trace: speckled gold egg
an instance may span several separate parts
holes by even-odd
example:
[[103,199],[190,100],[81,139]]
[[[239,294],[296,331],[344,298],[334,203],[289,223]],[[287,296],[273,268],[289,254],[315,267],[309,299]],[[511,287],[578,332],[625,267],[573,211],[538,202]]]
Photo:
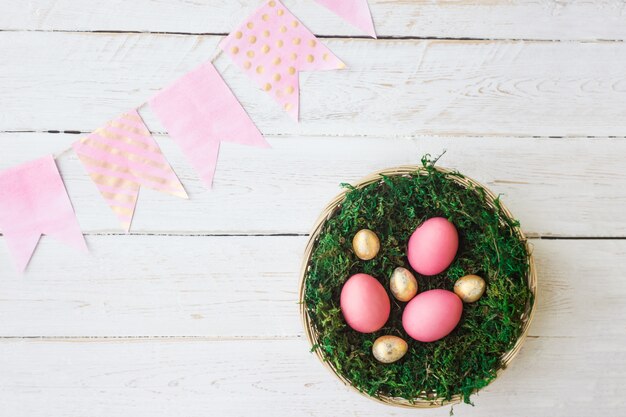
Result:
[[375,340],[372,349],[372,353],[377,360],[382,363],[392,363],[401,359],[408,351],[408,343],[401,338],[396,336],[386,335],[388,336],[382,336]]
[[360,259],[365,260],[371,260],[376,256],[380,249],[380,243],[379,239],[376,234],[372,231],[367,229],[363,229],[358,231],[354,237],[352,243],[354,252]]
[[484,279],[476,275],[466,275],[457,280],[454,286],[454,292],[464,303],[472,303],[478,300],[485,293],[486,285]]
[[412,273],[407,269],[402,267],[398,267],[393,272],[390,279],[390,291],[397,300],[404,302],[410,301],[418,292],[418,284],[416,279]]

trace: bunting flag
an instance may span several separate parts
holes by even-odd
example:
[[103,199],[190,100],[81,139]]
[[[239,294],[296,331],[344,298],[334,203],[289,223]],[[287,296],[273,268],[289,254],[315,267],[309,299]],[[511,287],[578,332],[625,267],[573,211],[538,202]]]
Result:
[[0,229],[3,234],[11,254],[14,258],[19,271],[23,272],[28,264],[42,234],[48,235],[78,249],[87,250],[85,242],[68,195],[53,157],[50,155],[0,172]]
[[327,70],[345,68],[344,64],[328,49],[278,0],[270,0],[247,19],[244,23],[221,42],[220,48],[228,54],[236,64],[258,83],[261,88],[273,96],[295,121],[299,119],[299,78],[298,73],[302,71]]
[[149,105],[173,139],[181,148],[192,165],[206,184],[211,188],[216,167],[221,140],[252,146],[270,147],[212,64],[208,62],[178,80],[172,85],[162,90],[149,101]]
[[[149,100],[149,105],[173,139],[180,147],[202,180],[211,188],[215,173],[221,141],[265,148],[269,145],[211,62],[207,62],[184,76]],[[269,0],[220,43],[220,48],[282,106],[295,121],[299,119],[299,72],[304,71],[342,69],[346,66],[325,46],[278,0]],[[189,197],[137,111],[133,109],[71,145],[101,194],[118,218],[126,232],[130,230],[140,189],[146,187],[183,198]],[[69,245],[86,250],[86,244],[53,156],[46,157],[0,172],[0,230],[20,271],[25,270],[42,234],[50,235]],[[369,34],[376,36],[367,0],[316,0]]]
[[185,190],[136,110],[132,110],[98,129],[86,137],[74,143],[73,147],[83,165],[100,192],[120,221],[125,231],[129,231],[141,186],[183,198],[188,198]]
[[315,0],[347,21],[354,26],[370,36],[376,38],[376,34],[370,10],[368,5],[367,0]]

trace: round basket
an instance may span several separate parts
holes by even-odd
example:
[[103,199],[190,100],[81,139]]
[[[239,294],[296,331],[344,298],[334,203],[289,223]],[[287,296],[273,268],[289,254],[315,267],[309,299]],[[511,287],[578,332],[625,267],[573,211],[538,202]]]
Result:
[[[325,208],[316,222],[310,234],[309,240],[305,249],[301,273],[299,296],[301,317],[306,335],[316,355],[325,366],[342,382],[360,394],[384,404],[408,408],[432,408],[456,404],[461,401],[461,396],[457,394],[449,400],[434,398],[425,399],[419,398],[410,400],[403,398],[391,397],[380,394],[372,396],[357,389],[328,362],[320,349],[316,348],[318,340],[318,333],[312,324],[305,305],[305,284],[311,256],[314,246],[325,223],[341,206],[348,189],[334,198]],[[537,296],[537,276],[532,253],[525,237],[521,229],[517,227],[514,229],[526,244],[529,266],[527,278],[528,287],[533,297],[527,304],[522,319],[522,331],[514,346],[501,357],[501,364],[498,370],[497,375],[507,367],[520,350],[527,335],[530,324],[533,319]],[[362,188],[368,185],[381,181],[381,176],[429,175],[427,171],[423,166],[409,165],[391,168],[375,172],[364,178],[354,185],[355,188]],[[465,187],[479,187],[485,190],[486,200],[492,208],[496,208],[495,201],[497,197],[493,193],[480,183],[469,178],[451,175],[448,178]],[[497,206],[506,217],[513,219],[512,213],[500,202]],[[439,171],[445,173],[452,173],[452,171],[445,168],[435,167]]]

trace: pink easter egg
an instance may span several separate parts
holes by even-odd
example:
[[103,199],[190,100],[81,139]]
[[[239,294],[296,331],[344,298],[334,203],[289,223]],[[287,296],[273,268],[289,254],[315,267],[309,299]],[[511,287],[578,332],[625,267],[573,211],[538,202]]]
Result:
[[407,304],[403,313],[402,320],[403,327],[410,337],[421,342],[430,342],[438,340],[448,335],[456,327],[460,320],[463,308],[463,304],[459,297],[452,292],[440,289],[436,289],[420,293]]
[[457,230],[453,224],[443,217],[430,218],[424,222],[414,231],[409,240],[407,254],[409,263],[415,271],[423,275],[430,276],[438,274],[442,272],[449,267],[457,253],[459,243]]
[[381,283],[373,277],[367,274],[360,273],[354,275],[347,280],[342,289],[340,300],[341,310],[346,321],[351,328],[362,333],[372,333],[382,328],[389,318],[390,312],[390,302],[389,297]]

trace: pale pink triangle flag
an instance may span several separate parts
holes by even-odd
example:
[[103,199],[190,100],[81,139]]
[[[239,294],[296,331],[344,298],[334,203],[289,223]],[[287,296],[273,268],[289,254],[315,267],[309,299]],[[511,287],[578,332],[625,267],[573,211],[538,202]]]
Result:
[[172,85],[162,90],[149,101],[150,106],[172,138],[181,148],[194,168],[207,185],[211,187],[216,167],[221,140],[252,146],[270,147],[212,64],[208,62],[179,79]]
[[93,181],[112,210],[118,217],[125,231],[129,231],[141,187],[146,187],[183,198],[188,198],[185,190],[137,111],[132,110],[111,121],[84,138],[74,143],[73,148]]
[[48,235],[78,249],[87,250],[85,242],[68,195],[53,157],[49,155],[0,172],[0,230],[3,234],[10,252],[14,258],[19,271],[23,272],[28,264],[42,234]]
[[220,44],[220,48],[226,52],[240,68],[241,68],[283,107],[294,120],[298,121],[299,111],[299,71],[329,70],[345,68],[344,64],[326,47],[278,0],[270,0],[245,20],[241,26],[231,33]]
[[350,23],[370,36],[376,38],[376,34],[370,10],[368,5],[367,0],[316,0],[316,1],[329,9]]

